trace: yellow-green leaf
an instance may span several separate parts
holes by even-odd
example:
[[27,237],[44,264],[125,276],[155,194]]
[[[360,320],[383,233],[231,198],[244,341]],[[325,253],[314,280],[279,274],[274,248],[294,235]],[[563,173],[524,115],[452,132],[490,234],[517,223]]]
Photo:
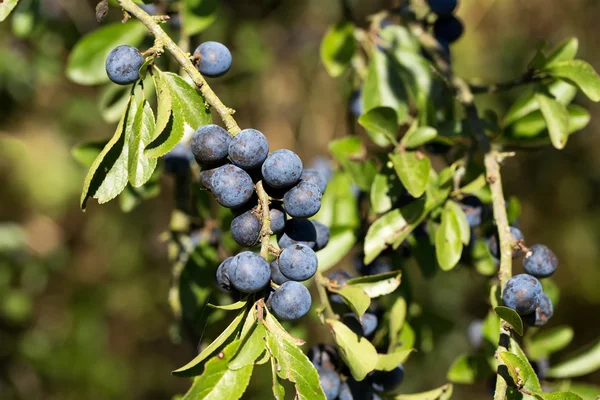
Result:
[[354,37],[354,26],[351,22],[341,21],[336,24],[328,30],[323,39],[320,49],[321,59],[328,73],[333,77],[337,77],[341,75],[348,66],[355,52],[356,44]]
[[353,377],[359,381],[364,379],[368,373],[374,370],[377,365],[378,359],[378,355],[374,346],[365,338],[356,334],[340,321],[327,318],[326,323],[330,326],[335,341],[338,346],[340,355],[344,362],[348,366]]

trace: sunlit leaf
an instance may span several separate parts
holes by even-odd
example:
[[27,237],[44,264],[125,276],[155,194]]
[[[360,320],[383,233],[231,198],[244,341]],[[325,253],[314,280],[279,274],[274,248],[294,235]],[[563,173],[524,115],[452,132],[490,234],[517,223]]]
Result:
[[356,380],[363,380],[367,374],[375,369],[378,361],[378,355],[374,346],[365,338],[356,334],[340,321],[327,318],[326,323],[330,326],[335,341],[338,346],[340,355],[344,362],[349,368],[352,375]]
[[553,63],[545,68],[546,72],[553,76],[565,79],[576,84],[585,95],[593,101],[596,102],[600,101],[600,78],[596,72],[590,64],[582,60],[569,60],[565,61],[558,61]]
[[321,60],[330,76],[335,77],[340,76],[349,65],[355,51],[356,46],[356,42],[354,38],[354,26],[351,22],[341,21],[329,29],[323,38],[320,49]]

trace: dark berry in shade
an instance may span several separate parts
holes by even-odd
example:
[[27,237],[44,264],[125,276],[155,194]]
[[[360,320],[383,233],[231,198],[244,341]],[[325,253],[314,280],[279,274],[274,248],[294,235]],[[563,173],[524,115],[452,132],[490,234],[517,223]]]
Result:
[[539,327],[545,325],[552,316],[554,311],[552,302],[548,296],[544,293],[542,293],[538,306],[533,313],[524,316],[522,320],[530,326],[534,326]]
[[283,202],[286,213],[292,217],[297,218],[308,218],[315,215],[319,211],[321,204],[322,193],[316,185],[307,181],[300,181],[297,185],[290,189],[284,196]]
[[108,77],[113,82],[120,85],[126,85],[134,83],[139,79],[139,71],[144,63],[144,58],[136,47],[126,45],[121,45],[112,50],[107,57],[105,66]]
[[432,12],[439,16],[447,16],[451,15],[456,8],[459,0],[426,0]]
[[368,337],[374,333],[377,328],[378,324],[378,319],[376,315],[372,313],[367,312],[358,319],[354,313],[347,313],[343,315],[343,321],[352,331],[361,336]]
[[461,37],[464,32],[464,27],[461,21],[457,17],[453,16],[438,18],[435,22],[433,27],[434,35],[439,42],[445,41],[450,44],[456,41]]
[[269,155],[261,167],[262,174],[265,182],[273,188],[283,188],[290,187],[297,183],[300,179],[302,174],[303,168],[302,162],[298,155],[289,150],[284,149],[282,150],[276,150]]
[[231,68],[232,62],[232,56],[228,48],[219,42],[209,41],[203,43],[197,47],[193,55],[198,58],[197,65],[198,71],[202,74],[209,77],[218,77],[223,75]]
[[147,13],[151,15],[155,15],[159,13],[159,8],[154,4],[140,4],[139,7],[141,8]]
[[393,269],[392,264],[390,259],[386,257],[378,257],[369,264],[365,265],[362,257],[355,257],[354,261],[354,265],[356,269],[360,274],[365,276],[381,274],[391,272]]
[[231,227],[231,233],[233,238],[240,246],[251,247],[257,244],[259,241],[262,224],[260,218],[251,210],[243,213],[237,216],[232,220]]
[[360,117],[363,111],[363,104],[361,94],[361,90],[356,90],[351,93],[349,100],[349,109],[352,115],[356,117]]
[[[332,271],[328,276],[328,279],[338,285],[342,285],[346,283],[350,279],[354,277],[350,272],[343,270]],[[332,293],[329,297],[330,301],[337,304],[344,304],[342,297],[336,293]]]
[[306,314],[310,309],[311,303],[311,297],[307,288],[300,283],[293,281],[289,281],[282,284],[275,292],[272,296],[272,310],[280,319],[287,320],[295,320],[300,318]]
[[311,161],[310,168],[316,170],[327,183],[329,182],[333,175],[333,169],[332,171],[331,161],[327,158],[321,156],[317,156]]
[[229,269],[232,261],[234,257],[229,257],[221,263],[217,269],[216,276],[217,282],[219,286],[223,289],[227,291],[231,291],[232,287],[230,279],[230,273]]
[[284,231],[286,223],[286,214],[282,210],[275,206],[270,207],[270,227],[272,232],[277,235],[282,233]]
[[278,240],[279,247],[283,249],[293,244],[304,244],[314,249],[317,241],[317,231],[315,226],[312,221],[305,219],[298,219],[292,218],[287,221],[285,227],[284,232]]
[[251,178],[245,171],[238,167],[229,164],[220,167],[213,173],[210,182],[213,194],[218,202],[225,207],[232,208],[236,208],[245,204],[252,196],[254,192],[254,186]]
[[367,377],[373,388],[377,392],[388,392],[394,390],[402,384],[404,377],[404,369],[402,365],[399,365],[391,371],[374,371],[370,373]]
[[333,369],[329,368],[322,367],[317,369],[320,383],[327,400],[333,400],[337,399],[340,391],[341,381],[339,374]]
[[285,194],[289,189],[289,187],[283,188],[275,188],[269,185],[265,182],[263,180],[263,187],[266,193],[273,199],[282,200]]
[[335,366],[339,359],[339,357],[335,348],[335,347],[329,344],[318,344],[311,347],[308,352],[307,356],[313,365],[317,368],[328,368],[335,369]]
[[504,305],[515,310],[519,315],[526,315],[532,313],[539,306],[543,292],[541,283],[534,276],[526,274],[518,274],[509,279],[504,288],[502,295]]
[[380,400],[381,398],[373,392],[371,386],[366,379],[360,382],[355,380],[350,376],[346,381],[342,383],[338,400]]
[[424,149],[428,152],[432,154],[438,155],[442,155],[448,153],[451,148],[451,146],[443,143],[435,142],[430,142],[432,143],[427,143],[424,145]]
[[231,262],[229,268],[229,273],[231,284],[240,291],[246,293],[254,293],[264,288],[268,283],[270,279],[271,273],[270,267],[268,262],[258,254],[249,251],[245,251],[235,256]]
[[311,278],[316,273],[318,265],[318,260],[315,252],[308,246],[301,244],[296,244],[287,247],[280,253],[278,260],[279,269],[284,276],[291,280],[298,281],[304,281]]
[[315,251],[321,250],[326,247],[330,239],[330,229],[325,225],[315,220],[311,220],[311,222],[314,226],[317,234],[316,241]]
[[267,139],[260,131],[253,129],[244,129],[237,134],[231,141],[229,145],[229,157],[234,164],[244,169],[251,169],[259,167],[265,160],[269,151],[269,147]]
[[308,169],[304,169],[302,173],[301,180],[310,182],[314,184],[318,187],[322,194],[324,194],[327,186],[327,181],[323,177],[321,173],[315,169]]
[[273,260],[270,264],[271,274],[271,280],[277,284],[280,285],[290,280],[282,274],[279,268],[279,266],[277,260]]
[[478,197],[474,196],[465,196],[460,202],[461,207],[467,218],[468,225],[471,227],[476,227],[480,225],[482,221],[484,205]]
[[190,162],[194,160],[194,156],[189,147],[182,143],[179,143],[171,150],[162,157],[165,167],[165,172],[169,174],[176,175],[183,175],[189,173],[190,169]]
[[198,163],[203,164],[214,164],[222,162],[227,158],[231,139],[229,133],[223,128],[214,124],[210,124],[201,127],[194,132],[191,141],[191,150]]
[[[523,235],[519,229],[515,227],[510,226],[513,247],[512,248],[512,257],[515,258],[519,257],[522,253],[520,245],[524,239]],[[487,240],[488,249],[489,249],[492,256],[498,259],[500,258],[498,247],[499,240],[497,231],[495,231],[493,235]]]
[[554,253],[546,246],[541,244],[535,244],[530,247],[523,260],[523,267],[527,273],[540,278],[544,278],[552,275],[556,270],[558,266],[558,260]]

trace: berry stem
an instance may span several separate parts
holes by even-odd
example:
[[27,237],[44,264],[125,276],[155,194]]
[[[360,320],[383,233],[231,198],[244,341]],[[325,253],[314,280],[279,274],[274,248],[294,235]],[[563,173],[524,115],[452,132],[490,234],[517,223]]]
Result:
[[328,286],[328,279],[324,278],[321,272],[317,271],[315,275],[315,279],[317,288],[321,303],[324,307],[325,315],[326,319],[336,319],[337,317],[329,301],[329,298],[326,289],[327,284]]
[[262,180],[256,183],[255,187],[259,202],[260,206],[261,217],[262,225],[260,232],[261,251],[260,255],[267,260],[270,248],[271,247],[269,243],[270,237],[272,234],[270,227],[270,221],[269,198],[267,194],[264,189],[263,185]]
[[234,136],[241,130],[237,123],[233,117],[234,110],[225,106],[208,84],[200,72],[195,67],[191,61],[189,55],[180,48],[165,32],[154,18],[143,10],[131,0],[118,0],[120,7],[127,13],[135,17],[147,27],[149,31],[164,47],[176,60],[184,71],[188,74],[200,91],[208,104],[214,108],[220,116],[231,135]]

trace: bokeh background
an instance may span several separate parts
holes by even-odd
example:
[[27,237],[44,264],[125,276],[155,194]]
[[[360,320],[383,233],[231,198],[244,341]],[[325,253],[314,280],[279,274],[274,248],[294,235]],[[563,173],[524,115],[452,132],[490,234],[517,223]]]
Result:
[[[192,358],[197,349],[174,333],[174,321],[168,301],[171,272],[163,233],[168,229],[173,203],[173,180],[163,176],[160,195],[124,214],[116,201],[100,207],[92,201],[86,213],[79,211],[78,200],[86,170],[70,155],[72,146],[86,140],[108,138],[115,128],[102,120],[97,104],[100,88],[79,86],[66,80],[64,70],[69,51],[81,36],[99,27],[94,15],[94,0],[25,0],[0,29],[0,399],[167,399],[186,390],[190,382],[169,373]],[[342,18],[338,1],[308,0],[221,0],[217,21],[192,41],[193,46],[205,40],[220,40],[232,49],[234,64],[227,76],[210,82],[225,104],[235,108],[240,126],[257,128],[266,134],[273,148],[291,148],[305,159],[327,154],[328,141],[348,135],[347,100],[352,88],[350,79],[330,79],[319,59],[319,43],[327,27]],[[593,119],[588,127],[571,137],[566,150],[560,152],[550,147],[524,152],[506,162],[504,170],[505,191],[522,201],[521,227],[528,243],[542,242],[550,246],[561,260],[556,279],[561,289],[561,300],[550,325],[569,324],[577,331],[572,345],[552,358],[558,359],[600,336],[600,113],[600,108],[580,95],[575,102],[588,107]],[[540,41],[547,40],[552,44],[572,35],[580,39],[580,56],[600,71],[600,2],[593,0],[462,0],[458,13],[466,25],[466,35],[452,48],[455,71],[475,82],[505,81],[522,73]],[[421,340],[421,350],[406,364],[406,392],[419,391],[444,384],[447,369],[457,354],[470,350],[465,333],[470,322],[487,314],[485,280],[466,267],[423,281],[416,274],[414,294],[425,312],[437,317],[431,325],[435,342]],[[358,22],[377,11],[394,6],[395,1],[350,1]],[[519,89],[498,96],[480,98],[481,107],[504,112],[519,93]],[[486,398],[486,387],[457,388],[455,398]],[[246,398],[270,398],[269,383],[256,380]],[[304,332],[311,343],[319,339],[315,320],[303,319]],[[600,383],[600,371],[585,377],[584,381]],[[116,9],[110,10],[107,21],[123,18]]]

